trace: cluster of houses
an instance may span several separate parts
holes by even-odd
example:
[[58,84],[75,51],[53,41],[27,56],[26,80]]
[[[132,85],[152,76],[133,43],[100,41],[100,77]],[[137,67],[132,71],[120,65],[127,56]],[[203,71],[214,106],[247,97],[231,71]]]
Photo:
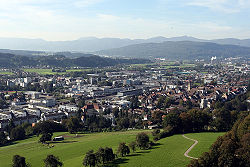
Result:
[[62,118],[66,118],[71,116],[75,116],[76,112],[78,111],[78,107],[74,105],[64,104],[66,105],[58,105],[54,97],[51,96],[43,95],[39,92],[24,92],[25,96],[25,99],[15,98],[13,100],[10,107],[5,109],[0,110],[0,129],[4,128],[8,125],[10,120],[12,120],[15,125],[19,125],[24,123],[28,123],[32,124],[38,122],[38,121],[55,120],[61,120]]
[[[219,68],[209,68],[209,70],[204,72],[186,69],[179,70],[173,69],[151,68],[144,71],[129,71],[125,69],[120,69],[120,71],[108,72],[100,74],[88,74],[86,78],[80,77],[50,76],[31,77],[10,79],[5,80],[8,86],[18,85],[25,88],[29,82],[31,84],[38,83],[41,85],[47,82],[51,82],[53,86],[62,88],[61,96],[68,98],[76,98],[83,97],[88,101],[83,108],[78,108],[77,105],[69,102],[62,102],[44,91],[38,92],[32,91],[24,92],[25,98],[14,98],[11,102],[10,108],[0,109],[0,130],[7,126],[11,119],[17,125],[27,122],[32,124],[39,121],[54,120],[59,121],[65,118],[73,116],[80,110],[87,115],[98,115],[103,114],[105,110],[116,108],[121,109],[128,109],[128,112],[132,112],[140,115],[145,122],[154,112],[158,110],[157,105],[159,97],[164,96],[171,97],[173,103],[167,108],[163,112],[167,113],[174,109],[184,107],[180,104],[188,101],[192,103],[194,107],[203,109],[211,107],[212,103],[220,99],[227,101],[232,99],[238,95],[246,92],[249,76],[249,65],[243,65],[240,67],[229,64]],[[137,95],[140,105],[137,109],[130,109],[130,104],[129,97]],[[104,115],[108,119],[114,119],[113,113]],[[145,113],[145,109],[149,110],[151,114]],[[4,96],[10,96],[6,91]],[[102,84],[106,82],[107,84]]]

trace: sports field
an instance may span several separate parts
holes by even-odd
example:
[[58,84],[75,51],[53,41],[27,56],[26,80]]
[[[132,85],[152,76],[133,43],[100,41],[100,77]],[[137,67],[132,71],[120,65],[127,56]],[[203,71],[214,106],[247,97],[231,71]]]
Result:
[[[111,132],[88,134],[80,134],[77,136],[66,133],[55,133],[55,136],[64,135],[66,140],[59,142],[50,144],[50,146],[54,145],[54,147],[49,147],[37,142],[38,138],[36,137],[30,138],[5,147],[0,147],[0,167],[11,167],[11,160],[13,155],[17,154],[25,157],[32,167],[43,167],[43,160],[49,153],[58,156],[63,162],[65,167],[82,167],[82,161],[86,152],[91,149],[96,150],[100,147],[112,147],[116,151],[117,147],[120,142],[126,142],[128,143],[134,140],[136,135],[142,131],[127,131],[123,132]],[[193,144],[193,142],[182,137],[182,135],[175,135],[170,137],[162,139],[156,143],[156,146],[148,150],[139,150],[126,157],[117,159],[115,162],[116,165],[124,167],[138,167],[142,166],[145,167],[158,166],[156,167],[176,166],[180,167],[185,166],[191,161],[182,154]],[[198,134],[187,134],[188,137],[197,137],[197,140],[204,141],[199,143],[202,144],[193,150],[195,155],[208,151],[208,147],[212,144],[221,133],[200,133]],[[151,136],[151,131],[143,131],[146,132]],[[207,140],[209,136],[209,141]]]

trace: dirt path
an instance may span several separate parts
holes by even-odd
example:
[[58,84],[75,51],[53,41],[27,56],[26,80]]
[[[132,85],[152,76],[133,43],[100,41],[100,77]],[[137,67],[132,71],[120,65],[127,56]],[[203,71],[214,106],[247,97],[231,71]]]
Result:
[[184,156],[185,156],[192,159],[197,159],[199,158],[189,156],[188,153],[192,150],[194,146],[198,144],[198,141],[187,137],[183,134],[182,136],[187,139],[190,140],[194,141],[195,143],[190,147],[188,149],[184,154]]

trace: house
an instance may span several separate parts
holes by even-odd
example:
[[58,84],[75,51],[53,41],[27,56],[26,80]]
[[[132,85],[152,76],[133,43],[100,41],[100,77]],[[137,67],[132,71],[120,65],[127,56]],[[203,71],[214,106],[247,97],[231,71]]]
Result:
[[41,120],[40,118],[41,121],[54,120],[62,120],[63,118],[67,118],[66,117],[65,113],[61,112],[54,112],[52,113],[42,113],[41,116]]
[[64,139],[64,137],[62,136],[57,136],[59,137],[55,137],[54,136],[53,141],[63,141]]
[[200,106],[201,109],[203,109],[207,107],[208,107],[208,100],[206,99],[201,99]]
[[65,105],[59,105],[58,109],[62,111],[75,112],[76,112],[80,109],[75,105],[71,105],[67,104]]
[[99,113],[95,108],[94,104],[93,103],[89,103],[85,105],[82,109],[85,114],[89,116],[95,115],[99,115]]
[[159,128],[159,126],[155,124],[156,125],[150,125],[149,124],[148,129],[155,129]]
[[118,96],[126,96],[139,95],[143,93],[143,90],[141,89],[135,89],[131,90],[128,90],[120,92],[117,93]]
[[2,128],[3,129],[9,124],[9,120],[5,119],[6,120],[0,120],[0,132]]

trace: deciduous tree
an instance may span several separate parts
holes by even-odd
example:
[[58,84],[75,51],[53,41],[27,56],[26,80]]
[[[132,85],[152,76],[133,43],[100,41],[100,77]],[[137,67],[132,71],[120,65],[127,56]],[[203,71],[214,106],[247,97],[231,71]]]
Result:
[[138,133],[136,137],[136,141],[137,145],[140,149],[145,149],[149,147],[149,137],[146,133],[142,132],[143,133]]
[[87,152],[85,156],[83,161],[83,165],[86,166],[95,167],[98,161],[97,157],[93,150],[91,150]]
[[136,150],[136,142],[135,141],[131,141],[133,142],[129,143],[129,147],[134,153]]
[[63,164],[58,157],[57,157],[53,155],[48,155],[44,161],[45,167],[58,167],[61,166],[59,167],[63,166]]
[[21,156],[17,155],[14,155],[12,161],[12,167],[29,167],[29,166],[28,162],[27,164],[25,158]]
[[129,148],[126,144],[127,143],[120,143],[118,147],[117,154],[121,155],[122,157],[125,156],[130,153],[130,149]]

